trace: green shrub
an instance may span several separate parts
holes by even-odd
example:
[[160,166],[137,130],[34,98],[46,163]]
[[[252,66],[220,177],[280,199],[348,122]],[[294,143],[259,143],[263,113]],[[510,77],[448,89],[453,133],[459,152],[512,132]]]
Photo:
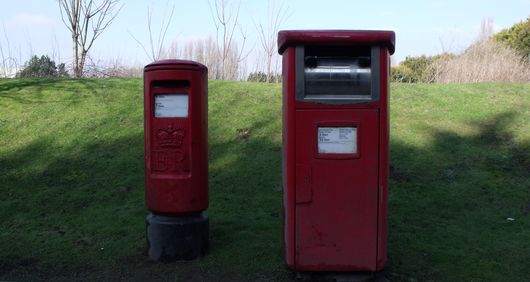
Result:
[[398,67],[394,67],[394,69],[391,73],[392,81],[414,83],[418,82],[425,83],[434,83],[437,73],[437,67],[440,61],[446,61],[451,59],[455,57],[455,54],[445,53],[436,55],[432,56],[426,56],[424,55],[415,57],[411,56],[406,57],[405,60],[400,63]]
[[426,75],[425,73],[428,67],[432,62],[433,60],[429,57],[428,57],[424,55],[420,56],[414,57],[408,55],[404,61],[400,63],[400,67],[401,66],[410,70],[410,74],[414,80],[414,82],[424,82],[423,79]]
[[[267,74],[263,72],[259,71],[257,72],[252,72],[248,75],[247,80],[247,81],[260,82],[267,82]],[[272,74],[269,82],[273,83],[274,82],[278,82],[278,83],[282,81],[281,78],[281,74]]]
[[507,29],[502,30],[493,36],[493,41],[501,42],[518,51],[526,58],[530,57],[530,16],[526,21],[522,21],[518,23]]
[[432,64],[435,60],[435,56],[427,56],[424,55],[415,57],[408,56],[400,65],[410,70],[410,75],[414,81],[412,82],[432,82]]
[[395,67],[391,67],[390,73],[391,81],[393,82],[410,83],[414,83],[418,82],[412,71],[407,67],[403,65],[400,65]]
[[266,82],[267,76],[265,73],[261,72],[253,72],[248,75],[247,81],[260,82]]
[[23,70],[17,73],[17,77],[22,78],[47,77],[61,77],[68,76],[67,72],[66,72],[64,63],[59,64],[59,66],[56,66],[55,62],[46,55],[44,55],[39,58],[38,56],[33,56],[29,61],[25,63]]
[[69,76],[64,63],[60,63],[57,67],[57,75],[60,77],[67,77]]

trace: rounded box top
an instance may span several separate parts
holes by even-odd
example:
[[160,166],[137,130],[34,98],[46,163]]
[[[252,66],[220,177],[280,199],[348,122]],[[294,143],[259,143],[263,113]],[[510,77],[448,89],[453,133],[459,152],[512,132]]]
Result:
[[207,71],[207,67],[200,63],[193,61],[187,60],[167,59],[165,60],[161,60],[155,61],[149,64],[144,67],[144,72],[156,70],[181,70],[200,71],[202,72]]
[[278,32],[278,51],[281,55],[288,47],[296,45],[369,45],[381,45],[387,47],[390,53],[393,54],[395,50],[395,34],[393,31],[371,30],[287,30]]

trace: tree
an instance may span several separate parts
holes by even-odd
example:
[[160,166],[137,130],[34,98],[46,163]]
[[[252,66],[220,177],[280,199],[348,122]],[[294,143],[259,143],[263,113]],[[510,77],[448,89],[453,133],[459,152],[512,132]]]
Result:
[[[249,54],[243,55],[246,40],[246,36],[239,24],[239,20],[240,2],[237,3],[235,7],[230,5],[228,0],[214,0],[214,6],[209,1],[210,10],[216,30],[217,45],[217,51],[220,61],[220,65],[215,76],[216,79],[228,80],[237,78],[239,65],[245,58]],[[239,48],[234,38],[236,30],[238,27],[243,39],[242,46]]]
[[478,41],[486,41],[490,39],[494,33],[493,31],[494,27],[493,19],[491,18],[482,18],[480,29],[478,37]]
[[[153,32],[153,26],[152,21],[153,17],[152,10],[148,5],[147,10],[147,24],[149,36],[149,51],[143,43],[139,40],[130,32],[129,33],[134,40],[141,46],[146,55],[150,60],[155,61],[159,60],[163,57],[170,57],[175,58],[177,54],[177,49],[175,44],[168,49],[164,49],[164,43],[167,32],[169,27],[171,23],[175,8],[174,4],[171,8],[169,17],[166,21],[166,14],[161,18],[161,22],[159,31],[157,36],[155,33],[156,39],[156,44]],[[168,3],[166,3],[165,11],[169,10],[168,9]]]
[[210,36],[204,39],[198,39],[186,42],[186,44],[178,52],[177,56],[181,57],[185,59],[194,60],[203,64],[208,67],[208,78],[213,80],[214,79],[219,79],[218,74],[222,73],[220,59],[219,61],[218,47],[215,40]]
[[507,29],[502,30],[493,36],[493,39],[498,42],[501,42],[518,51],[526,58],[530,58],[530,17],[528,17],[526,21],[522,21],[518,23]]
[[277,36],[280,26],[286,18],[286,9],[285,11],[281,5],[277,10],[270,0],[268,2],[268,9],[266,23],[265,28],[262,23],[255,24],[258,31],[260,43],[266,58],[266,82],[272,82],[275,76],[275,71],[272,70],[273,59],[276,54],[277,57]]
[[99,1],[89,0],[58,0],[61,13],[61,17],[63,22],[71,33],[72,43],[72,66],[75,78],[81,78],[88,53],[95,41],[102,33],[114,20],[121,9],[118,5],[119,0],[103,0]]
[[2,45],[2,39],[0,36],[0,77],[5,77],[3,78],[11,77],[15,76],[19,68],[19,64],[20,60],[15,59],[11,46],[9,37],[6,30],[5,25],[3,25],[3,29],[4,41],[6,45],[4,51],[4,47]]
[[64,68],[64,64],[59,64],[59,66],[56,66],[55,62],[45,55],[44,55],[39,58],[38,56],[33,56],[24,66],[23,70],[17,73],[17,77],[23,78],[42,77],[55,77],[68,76]]

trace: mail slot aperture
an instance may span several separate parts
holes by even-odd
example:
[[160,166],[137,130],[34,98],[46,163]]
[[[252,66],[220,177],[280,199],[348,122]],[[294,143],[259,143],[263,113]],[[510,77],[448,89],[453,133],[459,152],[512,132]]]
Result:
[[296,48],[297,88],[297,100],[312,103],[335,104],[351,104],[376,101],[379,99],[379,46],[359,48],[349,48],[342,46],[299,46]]

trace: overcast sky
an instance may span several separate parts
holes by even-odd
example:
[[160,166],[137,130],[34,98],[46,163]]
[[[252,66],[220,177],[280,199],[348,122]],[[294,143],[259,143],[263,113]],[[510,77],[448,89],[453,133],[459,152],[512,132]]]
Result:
[[[489,18],[493,20],[495,32],[527,18],[530,14],[530,0],[458,0],[404,1],[300,0],[283,1],[276,0],[276,6],[282,4],[289,14],[280,29],[379,29],[394,30],[396,34],[396,51],[393,61],[398,62],[410,55],[435,54],[443,51],[460,52],[477,38],[482,18]],[[91,56],[96,59],[107,60],[111,58],[119,58],[128,64],[144,65],[150,62],[140,46],[136,43],[131,34],[143,42],[148,41],[147,22],[147,6],[151,7],[154,16],[153,25],[160,26],[160,19],[169,11],[171,6],[175,5],[175,13],[167,34],[166,43],[174,41],[181,43],[189,40],[215,36],[215,30],[207,0],[182,0],[178,1],[154,0],[122,0],[123,7],[114,24],[102,35],[93,48]],[[0,31],[0,43],[5,53],[7,49],[6,35],[12,52],[26,60],[30,54],[40,55],[45,54],[51,55],[63,62],[69,62],[71,58],[71,45],[68,31],[61,20],[57,0],[0,0],[0,23],[3,27]],[[267,1],[246,1],[241,1],[240,22],[248,37],[246,46],[250,49],[259,50],[257,41],[255,23],[264,22],[267,12]]]

